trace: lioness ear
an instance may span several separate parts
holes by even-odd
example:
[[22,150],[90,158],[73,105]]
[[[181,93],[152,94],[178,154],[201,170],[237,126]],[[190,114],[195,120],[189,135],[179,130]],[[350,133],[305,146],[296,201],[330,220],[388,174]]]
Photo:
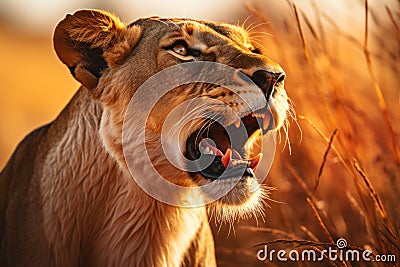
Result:
[[102,73],[107,68],[122,64],[140,38],[141,34],[141,30],[138,26],[134,26],[127,28],[118,18],[111,14],[103,11],[93,10],[81,10],[69,15],[57,25],[53,38],[55,51],[62,62],[67,65],[75,79],[89,89],[95,88]]

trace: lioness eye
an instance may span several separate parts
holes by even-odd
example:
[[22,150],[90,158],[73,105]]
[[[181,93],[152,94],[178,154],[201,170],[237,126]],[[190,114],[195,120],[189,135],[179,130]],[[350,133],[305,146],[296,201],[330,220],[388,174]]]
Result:
[[258,54],[262,54],[262,52],[260,48],[254,48],[253,50],[252,48],[252,53]]
[[175,53],[185,56],[188,54],[188,50],[186,46],[185,45],[180,43],[181,44],[177,44],[172,47],[174,48],[172,48]]
[[187,43],[183,40],[177,40],[179,41],[175,41],[172,45],[165,47],[164,48],[164,49],[172,51],[177,55],[175,56],[181,55],[179,56],[185,57],[180,59],[184,60],[187,60],[192,59],[188,57],[198,57],[201,55],[201,51],[198,51],[200,50],[190,48]]

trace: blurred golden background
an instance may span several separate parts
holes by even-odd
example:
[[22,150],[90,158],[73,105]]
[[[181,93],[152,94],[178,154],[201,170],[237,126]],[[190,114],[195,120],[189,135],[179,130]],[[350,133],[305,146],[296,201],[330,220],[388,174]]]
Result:
[[[262,45],[269,56],[281,64],[287,73],[286,88],[293,101],[297,114],[297,122],[292,120],[288,135],[290,144],[282,131],[282,140],[279,144],[272,169],[265,183],[278,189],[271,193],[273,201],[268,201],[265,218],[246,220],[232,226],[216,223],[211,219],[216,238],[217,259],[220,266],[283,266],[278,262],[261,262],[257,260],[258,243],[273,241],[274,248],[305,248],[320,249],[322,243],[333,243],[340,237],[346,238],[349,245],[362,249],[370,249],[376,254],[395,254],[400,261],[399,181],[400,63],[400,2],[396,0],[369,1],[361,0],[296,0],[278,1],[268,0],[252,1],[226,0],[182,1],[178,0],[118,1],[83,1],[7,0],[0,2],[0,113],[0,168],[2,168],[20,140],[33,129],[54,119],[79,87],[66,68],[57,58],[52,47],[52,32],[57,23],[67,14],[81,8],[97,8],[109,10],[120,16],[123,21],[130,22],[140,17],[154,15],[166,17],[188,17],[242,24],[251,30],[254,40]],[[358,266],[359,263],[326,260],[321,266],[331,265]],[[285,263],[285,266],[319,266],[315,263]],[[371,266],[380,266],[378,262]]]

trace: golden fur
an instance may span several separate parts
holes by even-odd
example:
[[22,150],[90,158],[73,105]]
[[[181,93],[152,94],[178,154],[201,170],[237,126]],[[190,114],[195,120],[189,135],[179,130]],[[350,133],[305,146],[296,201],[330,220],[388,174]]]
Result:
[[[122,127],[125,113],[129,102],[136,89],[148,78],[159,71],[182,62],[182,57],[162,48],[182,37],[190,46],[202,51],[199,60],[220,62],[240,70],[249,75],[260,69],[282,72],[279,66],[263,55],[251,52],[253,47],[247,33],[241,28],[226,24],[190,20],[150,18],[139,20],[127,27],[114,16],[106,12],[91,10],[83,10],[70,15],[58,24],[54,36],[54,46],[58,56],[82,86],[56,120],[28,135],[19,145],[0,176],[0,216],[1,266],[181,266],[216,266],[213,240],[205,207],[183,208],[166,205],[150,197],[138,187],[131,177],[124,158],[122,146]],[[192,97],[212,97],[232,106],[239,114],[243,104],[240,99],[230,95],[223,87],[207,90],[200,86],[184,86],[170,92],[155,107],[146,126],[148,152],[155,166],[169,181],[182,186],[198,186],[209,182],[198,175],[194,177],[171,166],[162,154],[159,147],[161,127],[166,115],[178,104]],[[229,220],[259,212],[263,191],[250,192],[255,182],[244,178],[227,196],[208,206],[217,212],[217,217]],[[277,129],[283,125],[288,107],[285,90],[280,86],[270,101]],[[145,106],[148,99],[142,99]],[[223,187],[226,181],[218,184]],[[141,130],[133,128],[132,132]]]

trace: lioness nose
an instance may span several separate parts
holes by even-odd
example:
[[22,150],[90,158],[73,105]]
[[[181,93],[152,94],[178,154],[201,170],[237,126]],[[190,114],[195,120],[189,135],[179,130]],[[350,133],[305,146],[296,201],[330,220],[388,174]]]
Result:
[[269,100],[274,91],[274,87],[285,79],[285,74],[282,72],[275,73],[264,70],[256,70],[251,77],[253,81],[265,94],[266,99]]

